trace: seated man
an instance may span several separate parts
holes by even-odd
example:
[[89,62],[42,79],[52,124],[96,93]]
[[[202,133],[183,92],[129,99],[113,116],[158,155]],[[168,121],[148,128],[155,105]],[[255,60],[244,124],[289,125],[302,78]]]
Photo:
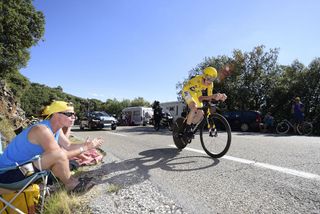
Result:
[[267,112],[267,113],[264,118],[263,121],[263,132],[265,132],[269,130],[269,131],[273,128],[274,124],[274,118],[271,114],[271,112]]
[[[46,119],[25,129],[10,142],[0,157],[0,168],[14,166],[29,160],[38,155],[41,155],[41,167],[37,161],[32,162],[36,171],[40,169],[50,169],[57,178],[64,184],[67,191],[78,193],[83,192],[91,188],[94,184],[88,179],[79,179],[72,177],[69,168],[69,159],[82,153],[90,149],[96,148],[101,146],[103,142],[101,138],[96,138],[90,141],[88,140],[82,144],[70,144],[69,140],[64,134],[62,130],[63,127],[70,127],[74,124],[75,116],[73,105],[69,103],[61,101],[54,101],[43,110],[43,115],[47,115]],[[25,178],[21,171],[19,169],[15,170],[11,170],[3,174],[0,174],[0,183],[10,183],[19,181]]]

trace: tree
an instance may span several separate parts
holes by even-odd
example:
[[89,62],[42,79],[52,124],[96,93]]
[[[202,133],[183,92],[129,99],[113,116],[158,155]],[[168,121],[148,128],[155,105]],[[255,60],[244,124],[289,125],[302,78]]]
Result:
[[129,106],[151,106],[149,102],[145,100],[141,97],[137,97],[139,98],[135,98],[131,101],[131,105]]
[[29,88],[31,83],[30,82],[28,79],[17,71],[13,71],[13,72],[7,74],[6,80],[8,84],[16,99],[16,100],[20,100],[20,99],[24,92],[25,91]]
[[0,3],[0,73],[0,78],[5,78],[8,73],[13,72],[18,70],[26,65],[30,57],[29,51],[28,49],[34,45],[37,44],[44,34],[44,27],[45,21],[44,16],[42,12],[36,10],[32,4],[32,0],[2,0]]
[[231,65],[234,71],[231,76],[220,83],[215,83],[215,92],[222,92],[228,94],[227,104],[230,109],[238,108],[243,110],[244,109],[259,110],[261,106],[272,105],[269,103],[271,90],[272,92],[273,84],[278,75],[279,70],[277,65],[278,49],[272,49],[268,51],[263,50],[266,48],[263,45],[255,47],[251,52],[243,52],[239,50],[234,50],[232,58],[226,56],[210,57],[206,57],[203,62],[198,65],[189,72],[188,78],[183,81],[183,83],[179,82],[176,86],[179,94],[181,91],[182,85],[192,77],[192,76],[200,74],[205,67],[211,66],[215,67],[219,72],[225,65]]
[[255,47],[251,52],[245,52],[243,53],[239,50],[235,50],[233,53],[235,66],[236,70],[234,76],[225,82],[226,87],[229,83],[234,88],[229,88],[229,92],[233,93],[234,97],[238,102],[240,109],[260,110],[261,106],[265,106],[269,107],[272,103],[269,103],[270,94],[273,89],[273,85],[275,80],[279,74],[279,70],[277,61],[278,55],[278,49],[270,49],[269,51],[265,51],[263,45]]

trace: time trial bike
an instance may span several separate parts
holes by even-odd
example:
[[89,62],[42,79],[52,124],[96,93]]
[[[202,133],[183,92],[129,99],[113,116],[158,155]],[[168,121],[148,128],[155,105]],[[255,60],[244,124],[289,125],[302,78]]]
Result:
[[[204,116],[197,124],[193,125],[191,130],[194,136],[199,129],[199,132],[201,145],[205,152],[210,156],[214,158],[219,158],[226,154],[230,147],[231,143],[231,129],[229,124],[225,117],[220,114],[216,112],[216,104],[209,103],[198,109],[203,110]],[[186,124],[186,118],[180,117],[176,119],[173,125],[173,139],[175,144],[178,149],[184,149],[188,144],[192,142],[193,137],[188,137],[185,130]]]

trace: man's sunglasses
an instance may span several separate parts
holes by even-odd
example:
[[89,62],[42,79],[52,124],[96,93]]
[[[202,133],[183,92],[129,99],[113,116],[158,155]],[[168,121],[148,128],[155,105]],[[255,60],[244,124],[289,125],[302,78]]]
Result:
[[75,116],[76,116],[76,113],[74,112],[59,112],[59,113],[64,115],[68,117]]

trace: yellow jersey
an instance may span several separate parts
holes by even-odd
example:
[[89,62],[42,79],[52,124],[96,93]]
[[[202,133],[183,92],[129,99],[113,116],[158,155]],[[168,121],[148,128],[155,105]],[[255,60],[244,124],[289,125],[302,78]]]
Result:
[[[212,82],[209,86],[204,85],[203,82],[203,78],[206,78],[202,75],[197,75],[188,81],[183,87],[183,92],[189,92],[192,97],[197,98],[204,95],[209,96],[211,96],[213,93],[213,89],[214,87]],[[182,93],[183,95],[185,94],[183,93]]]

